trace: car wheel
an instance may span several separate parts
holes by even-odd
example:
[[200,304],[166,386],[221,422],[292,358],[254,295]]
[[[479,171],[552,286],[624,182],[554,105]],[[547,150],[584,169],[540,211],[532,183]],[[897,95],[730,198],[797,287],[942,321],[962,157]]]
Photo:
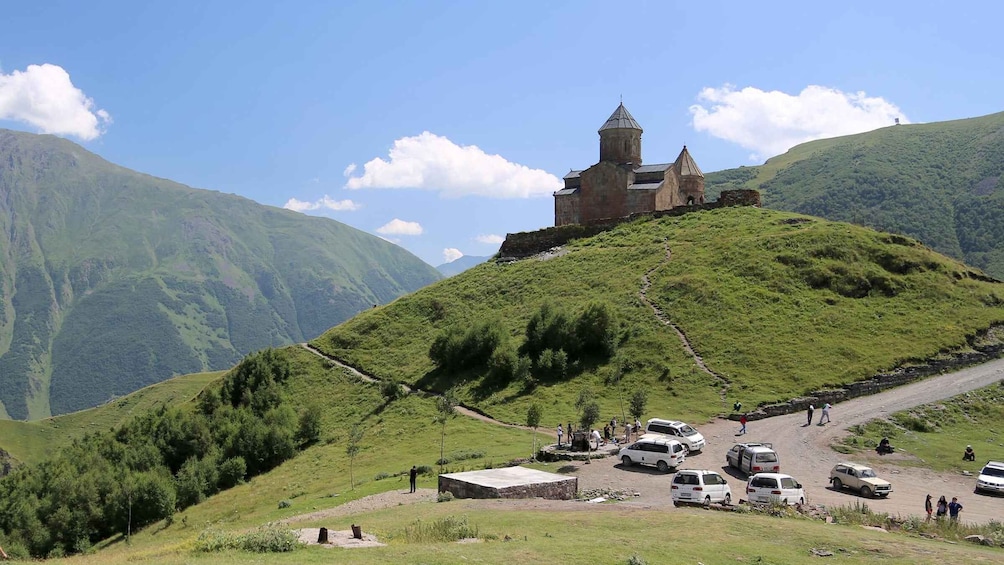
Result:
[[710,495],[707,495],[704,500],[704,505],[705,507],[709,507],[711,504],[711,500]]
[[667,463],[663,460],[659,460],[657,464],[657,469],[661,472],[665,473],[669,471],[669,467]]
[[725,496],[724,500],[724,504],[727,505],[731,505],[731,495],[727,493]]
[[842,484],[841,480],[838,478],[833,478],[832,481],[833,488],[836,490],[841,490],[843,485]]
[[872,497],[872,493],[871,489],[867,486],[862,486],[860,490],[861,496],[868,498]]
[[632,465],[632,461],[630,457],[625,455],[621,459],[622,463],[625,467],[629,467]]

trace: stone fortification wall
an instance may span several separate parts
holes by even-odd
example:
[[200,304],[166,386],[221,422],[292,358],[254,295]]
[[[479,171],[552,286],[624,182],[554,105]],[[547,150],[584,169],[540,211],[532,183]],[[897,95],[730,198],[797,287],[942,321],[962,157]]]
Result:
[[622,223],[645,217],[678,216],[698,210],[707,210],[731,206],[760,206],[760,192],[753,190],[731,190],[722,192],[718,200],[714,202],[659,211],[634,214],[623,217],[592,220],[584,224],[573,224],[551,227],[531,232],[508,234],[500,249],[500,260],[506,260],[525,258],[565,244],[574,239],[590,237],[611,229]]

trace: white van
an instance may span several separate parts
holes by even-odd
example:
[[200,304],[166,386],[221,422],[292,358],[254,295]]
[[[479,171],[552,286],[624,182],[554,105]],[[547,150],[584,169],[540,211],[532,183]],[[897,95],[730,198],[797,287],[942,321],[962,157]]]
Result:
[[662,472],[667,472],[678,467],[684,462],[686,454],[685,448],[679,441],[663,439],[648,439],[642,438],[636,442],[622,448],[618,454],[624,466],[628,467],[636,463],[656,466]]
[[726,479],[716,472],[708,470],[680,470],[675,475],[671,488],[672,499],[675,505],[682,503],[702,503],[707,506],[713,503],[721,502],[727,505],[731,505],[731,489]]
[[690,425],[681,421],[667,420],[654,418],[647,421],[645,432],[645,436],[660,436],[665,437],[679,441],[687,448],[688,452],[699,452],[705,447],[706,443],[705,438],[694,428]]
[[746,490],[750,503],[780,503],[788,505],[804,504],[806,499],[805,492],[801,484],[790,475],[775,473],[758,473],[749,477]]

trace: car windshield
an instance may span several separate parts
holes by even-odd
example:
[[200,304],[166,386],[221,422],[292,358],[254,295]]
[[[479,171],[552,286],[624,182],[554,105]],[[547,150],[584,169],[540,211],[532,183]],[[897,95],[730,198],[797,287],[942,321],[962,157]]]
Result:
[[861,470],[859,473],[861,478],[874,478],[877,476],[873,470],[871,469],[866,469],[868,468]]
[[698,432],[689,425],[684,425],[679,428],[679,430],[682,434],[686,436],[690,436],[694,435]]
[[1004,469],[999,469],[991,467],[984,467],[980,474],[996,477],[1000,477],[1004,478]]

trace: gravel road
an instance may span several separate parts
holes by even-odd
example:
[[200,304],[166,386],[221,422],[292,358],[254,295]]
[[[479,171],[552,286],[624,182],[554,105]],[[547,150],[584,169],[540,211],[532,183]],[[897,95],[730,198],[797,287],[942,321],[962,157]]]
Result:
[[[896,515],[923,515],[925,495],[957,497],[964,507],[961,518],[965,521],[980,522],[1004,519],[1004,497],[973,494],[975,478],[953,473],[939,473],[926,469],[897,465],[895,461],[910,457],[898,454],[881,457],[871,452],[850,457],[831,450],[830,445],[844,435],[849,427],[916,406],[941,400],[1004,380],[1004,359],[927,379],[870,396],[857,398],[834,405],[830,412],[832,422],[823,426],[817,425],[821,411],[817,407],[813,425],[807,426],[804,412],[748,422],[748,435],[737,437],[738,423],[721,419],[702,425],[695,423],[709,443],[704,452],[690,456],[682,467],[725,470],[735,499],[744,498],[745,477],[724,465],[726,453],[736,441],[770,441],[779,454],[783,472],[793,475],[804,485],[810,503],[832,505],[851,504],[855,501],[867,502],[870,508]],[[649,468],[623,468],[613,456],[587,464],[575,463],[580,489],[597,489],[604,488],[634,490],[642,495],[623,503],[647,507],[671,506],[669,477]],[[886,499],[864,499],[848,491],[838,492],[831,489],[828,482],[829,472],[833,465],[848,459],[871,465],[879,475],[893,483],[894,492]],[[964,446],[960,445],[957,453],[948,453],[945,457],[960,457]]]

